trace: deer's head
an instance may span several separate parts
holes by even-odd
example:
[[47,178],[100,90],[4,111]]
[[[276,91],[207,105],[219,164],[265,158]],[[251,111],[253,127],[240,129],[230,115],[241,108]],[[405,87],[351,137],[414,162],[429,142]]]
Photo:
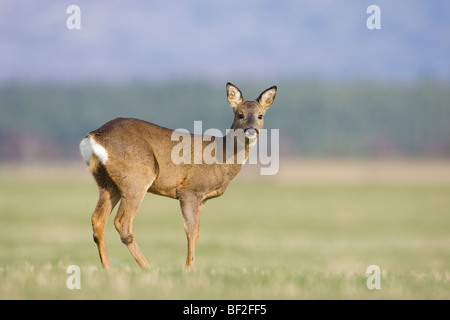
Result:
[[276,85],[270,88],[261,93],[255,101],[245,100],[241,92],[237,87],[230,83],[227,83],[226,88],[228,101],[233,109],[234,115],[234,120],[231,129],[242,129],[247,139],[251,142],[256,141],[263,126],[265,112],[273,103],[277,90]]

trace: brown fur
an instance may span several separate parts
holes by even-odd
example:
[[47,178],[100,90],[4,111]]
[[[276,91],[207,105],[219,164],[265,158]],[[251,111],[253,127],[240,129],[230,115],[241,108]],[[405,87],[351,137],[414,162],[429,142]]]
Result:
[[[172,130],[141,120],[129,118],[118,118],[108,122],[101,127],[89,133],[85,139],[91,139],[106,150],[108,157],[104,164],[94,152],[87,162],[99,188],[99,199],[92,217],[94,240],[97,245],[103,268],[111,267],[105,240],[105,225],[110,214],[120,199],[120,204],[114,222],[115,226],[123,242],[137,262],[143,268],[149,268],[149,264],[139,249],[132,233],[132,225],[134,217],[146,193],[149,192],[179,200],[183,216],[188,245],[186,268],[194,267],[194,254],[199,235],[199,228],[201,209],[207,200],[222,195],[230,182],[241,170],[242,164],[234,163],[193,164],[174,164],[171,158],[171,151],[180,141],[171,141]],[[246,101],[237,87],[227,83],[227,96],[235,115],[231,129],[252,129],[261,130],[263,126],[262,116],[273,102],[276,92],[276,86],[266,90],[254,101]],[[194,160],[194,140],[199,136],[190,135],[191,143],[191,159]],[[245,155],[249,155],[249,142],[245,141]],[[231,138],[225,136],[221,147],[225,148],[226,143]],[[202,152],[210,142],[202,140]],[[234,159],[239,150],[235,149]]]

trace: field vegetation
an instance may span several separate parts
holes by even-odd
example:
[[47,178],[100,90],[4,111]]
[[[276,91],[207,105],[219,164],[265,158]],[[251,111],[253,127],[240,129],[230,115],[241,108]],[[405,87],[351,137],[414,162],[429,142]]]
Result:
[[[114,268],[109,271],[102,270],[92,235],[90,218],[97,199],[97,187],[85,168],[79,166],[39,167],[35,168],[1,167],[0,173],[0,299],[450,299],[450,182],[438,174],[431,176],[433,165],[448,171],[449,165],[428,163],[421,165],[428,174],[418,174],[418,164],[403,170],[404,178],[374,180],[372,175],[354,177],[345,173],[351,168],[359,168],[354,164],[336,164],[315,162],[284,165],[280,177],[287,177],[285,170],[295,173],[288,178],[260,177],[255,181],[248,172],[237,178],[222,197],[209,201],[203,209],[200,238],[196,254],[197,269],[188,273],[183,268],[186,251],[186,240],[178,201],[148,194],[135,219],[134,234],[142,250],[152,266],[152,270],[140,270],[114,229],[111,218],[107,226],[107,243]],[[66,272],[69,265],[78,265],[81,271],[81,289],[69,290],[65,282],[71,275]],[[369,290],[366,284],[369,275],[366,268],[375,264],[381,269],[381,289]],[[338,174],[328,181],[322,176],[325,168]],[[393,165],[378,165],[378,173],[389,172]],[[316,168],[316,181],[311,168]],[[306,179],[298,178],[307,171]]]

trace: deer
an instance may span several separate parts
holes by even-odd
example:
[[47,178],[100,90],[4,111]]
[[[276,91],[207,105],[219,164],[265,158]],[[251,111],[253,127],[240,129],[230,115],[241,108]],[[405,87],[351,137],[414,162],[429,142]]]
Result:
[[[91,218],[94,242],[96,243],[102,267],[109,270],[112,266],[106,246],[105,227],[108,219],[115,206],[120,202],[114,221],[114,225],[121,239],[139,266],[144,269],[151,267],[140,250],[132,232],[133,220],[146,194],[151,193],[179,200],[187,239],[187,254],[185,266],[186,271],[195,267],[195,250],[199,237],[201,210],[207,200],[221,196],[231,181],[240,171],[244,164],[236,160],[238,153],[243,151],[246,159],[251,149],[255,144],[263,127],[264,115],[275,99],[277,87],[273,86],[262,92],[256,100],[245,100],[239,88],[228,82],[226,86],[227,99],[234,113],[234,119],[230,130],[222,137],[210,137],[202,141],[202,152],[211,143],[215,143],[217,148],[215,155],[223,161],[192,163],[174,163],[171,156],[173,149],[180,141],[172,138],[175,131],[143,120],[132,118],[116,118],[106,123],[99,128],[88,133],[80,142],[80,152],[99,189],[99,198]],[[233,145],[231,157],[225,151],[230,142],[234,142],[243,135],[245,143]],[[195,140],[195,134],[186,134],[188,139]],[[191,156],[195,155],[192,147]]]

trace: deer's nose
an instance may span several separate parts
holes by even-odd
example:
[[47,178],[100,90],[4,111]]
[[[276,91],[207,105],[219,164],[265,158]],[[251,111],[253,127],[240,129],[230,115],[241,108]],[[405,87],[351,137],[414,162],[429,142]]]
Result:
[[254,128],[249,128],[244,131],[245,135],[248,139],[255,139],[257,136],[259,132],[258,129]]

